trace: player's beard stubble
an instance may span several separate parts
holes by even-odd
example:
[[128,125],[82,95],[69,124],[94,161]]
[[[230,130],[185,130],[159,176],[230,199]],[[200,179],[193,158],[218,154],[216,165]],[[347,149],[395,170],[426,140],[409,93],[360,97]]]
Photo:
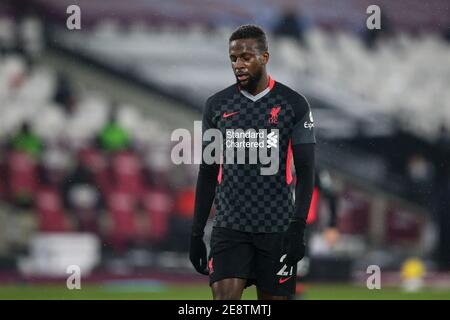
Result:
[[252,76],[250,73],[248,78],[247,83],[244,84],[237,79],[237,82],[241,89],[242,89],[250,93],[254,92],[262,76],[262,69],[260,69]]

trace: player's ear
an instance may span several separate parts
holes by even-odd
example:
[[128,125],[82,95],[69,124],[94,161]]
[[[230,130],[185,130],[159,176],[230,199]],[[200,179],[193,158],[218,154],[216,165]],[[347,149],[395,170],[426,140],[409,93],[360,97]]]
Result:
[[265,65],[268,63],[269,59],[269,54],[266,50],[261,56],[261,62],[264,66]]

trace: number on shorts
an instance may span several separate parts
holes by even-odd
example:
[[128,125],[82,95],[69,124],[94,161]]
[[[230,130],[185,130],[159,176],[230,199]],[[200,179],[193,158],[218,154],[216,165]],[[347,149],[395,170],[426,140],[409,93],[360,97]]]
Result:
[[[293,266],[291,266],[289,273],[286,270],[288,266],[285,264],[283,264],[283,267],[278,271],[277,275],[282,276],[291,276],[293,273]],[[283,262],[287,255],[288,254],[284,254],[280,259],[281,264]]]

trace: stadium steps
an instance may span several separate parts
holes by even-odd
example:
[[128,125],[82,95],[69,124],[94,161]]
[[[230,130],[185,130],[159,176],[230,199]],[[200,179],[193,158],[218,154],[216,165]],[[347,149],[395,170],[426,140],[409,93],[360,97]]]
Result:
[[74,54],[56,47],[49,47],[42,57],[40,62],[49,66],[54,69],[65,73],[81,90],[95,90],[104,93],[117,102],[123,102],[136,106],[142,114],[160,122],[164,124],[169,128],[192,128],[194,120],[201,120],[201,116],[198,112],[187,109],[178,102],[153,91],[149,87],[126,78],[114,71],[89,62]]

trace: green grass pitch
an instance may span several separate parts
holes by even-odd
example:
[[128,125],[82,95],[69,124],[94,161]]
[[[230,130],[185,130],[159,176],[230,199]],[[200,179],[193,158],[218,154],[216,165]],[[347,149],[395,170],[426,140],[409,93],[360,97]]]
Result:
[[[6,285],[0,286],[0,300],[16,300],[20,299],[45,300],[57,300],[61,299],[78,300],[112,300],[116,299],[149,300],[211,300],[210,288],[206,285],[179,285],[156,283],[145,283],[127,284],[113,283],[101,285],[82,285],[80,290],[69,290],[63,285]],[[388,287],[377,290],[369,290],[363,287],[341,284],[332,285],[326,284],[307,284],[305,292],[302,299],[309,300],[355,300],[362,299],[367,300],[391,299],[437,300],[450,300],[450,289],[437,289],[425,288],[419,292],[413,293],[406,293],[394,287]],[[256,292],[255,287],[251,287],[244,291],[243,300],[256,300]]]

